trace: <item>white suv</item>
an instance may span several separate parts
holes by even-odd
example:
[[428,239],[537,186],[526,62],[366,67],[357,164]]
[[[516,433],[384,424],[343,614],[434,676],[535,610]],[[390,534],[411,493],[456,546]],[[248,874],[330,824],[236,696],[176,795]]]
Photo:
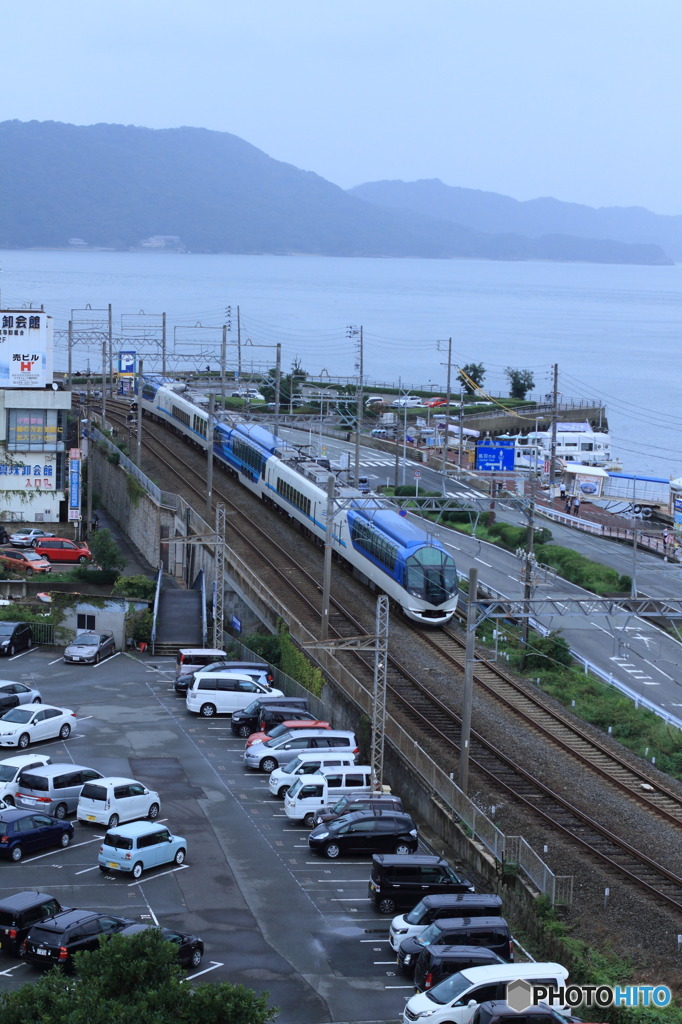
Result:
[[7,805],[14,805],[16,796],[19,786],[18,781],[21,771],[43,767],[50,763],[50,756],[38,754],[25,754],[8,758],[0,761],[0,796]]
[[76,816],[81,823],[96,823],[104,825],[111,829],[122,823],[143,819],[156,820],[160,810],[160,799],[158,793],[148,790],[143,784],[131,779],[116,777],[96,779],[84,785],[78,801]]
[[408,408],[420,407],[424,404],[422,399],[416,396],[401,396],[391,403],[393,407]]

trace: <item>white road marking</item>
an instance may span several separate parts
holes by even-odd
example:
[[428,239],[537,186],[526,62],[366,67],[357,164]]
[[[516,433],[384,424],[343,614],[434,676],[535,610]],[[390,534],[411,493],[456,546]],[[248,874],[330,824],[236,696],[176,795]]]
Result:
[[475,557],[474,560],[488,567],[492,567],[491,563],[488,563],[481,559],[482,558]]
[[188,975],[185,981],[193,980],[193,979],[210,972],[225,965],[221,962],[212,962],[210,967],[203,970],[192,975]]
[[88,873],[99,869],[99,865],[94,865],[96,866],[85,869],[80,870],[82,871],[75,872],[75,875],[81,875],[85,873]]
[[63,662],[63,657],[62,657],[55,659],[55,660],[48,663],[49,665],[50,666],[51,666],[59,662]]
[[29,965],[25,962],[21,962],[23,963],[18,963],[7,969],[3,971],[0,971],[0,976],[7,976],[11,975],[11,973],[19,968],[26,967]]
[[12,662],[30,653],[34,648],[29,648],[24,651],[20,653],[9,658],[9,661]]
[[[190,866],[187,863],[169,870],[153,876],[153,880],[168,874],[177,872],[185,869]],[[128,883],[128,887],[139,886],[144,883],[140,880]],[[145,879],[145,881],[152,880],[152,878],[148,878],[150,879]]]
[[28,858],[22,859],[22,863],[30,863],[48,856],[54,856],[59,849],[74,849],[82,846],[89,845],[100,840],[93,838],[93,839],[77,844],[69,844],[69,846],[64,848],[58,847],[45,853]]

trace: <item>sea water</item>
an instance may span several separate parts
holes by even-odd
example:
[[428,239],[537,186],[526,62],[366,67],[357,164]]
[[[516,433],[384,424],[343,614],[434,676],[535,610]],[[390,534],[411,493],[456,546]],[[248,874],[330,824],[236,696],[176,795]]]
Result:
[[276,345],[281,343],[283,371],[297,361],[309,372],[349,377],[358,374],[358,327],[363,326],[364,380],[446,390],[447,338],[452,338],[453,382],[456,366],[482,362],[486,370],[484,385],[492,394],[508,394],[507,367],[532,371],[535,382],[532,398],[544,398],[552,390],[552,364],[558,364],[560,401],[597,401],[606,404],[613,449],[627,471],[658,476],[682,476],[682,457],[677,436],[682,422],[678,365],[682,306],[682,268],[560,263],[220,255],[125,252],[0,251],[0,304],[4,309],[41,305],[54,317],[57,343],[56,368],[66,368],[66,333],[69,319],[75,324],[74,369],[101,366],[101,339],[111,303],[116,347],[145,351],[145,365],[157,368],[160,315],[166,312],[168,367],[218,367],[222,326],[227,323],[227,363],[236,366],[237,309],[239,305],[243,369],[274,366]]

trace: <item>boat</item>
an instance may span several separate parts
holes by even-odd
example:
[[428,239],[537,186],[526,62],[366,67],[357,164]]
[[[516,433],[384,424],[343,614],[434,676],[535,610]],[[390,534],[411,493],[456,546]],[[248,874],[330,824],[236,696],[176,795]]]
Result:
[[[556,428],[556,448],[557,472],[567,463],[573,463],[616,471],[622,468],[620,462],[612,453],[609,433],[605,431],[596,431],[586,422],[558,422]],[[508,434],[500,435],[499,439],[515,440],[515,469],[520,470],[546,469],[551,456],[552,437],[551,430],[531,431],[525,434]]]

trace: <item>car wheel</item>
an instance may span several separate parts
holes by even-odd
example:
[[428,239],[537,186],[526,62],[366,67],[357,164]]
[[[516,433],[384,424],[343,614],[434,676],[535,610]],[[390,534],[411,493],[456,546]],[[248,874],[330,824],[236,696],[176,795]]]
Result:
[[9,795],[5,795],[3,799],[7,805],[11,807],[15,806],[15,802],[13,796]]
[[150,806],[147,818],[151,821],[153,821],[158,817],[159,811],[159,805],[155,803]]
[[30,650],[33,646],[33,638],[29,637],[26,644],[26,648]]
[[383,914],[395,914],[396,910],[396,903],[393,899],[387,898],[381,898],[378,903],[378,909]]
[[100,660],[100,654],[101,653],[97,652],[94,658],[94,664],[99,664]]
[[27,577],[32,577],[34,574],[34,570],[30,567],[25,570],[25,573]]
[[41,697],[37,696],[39,697],[35,697],[32,702],[34,704],[38,704],[42,703],[42,701]]
[[65,723],[61,728],[59,732],[59,737],[63,740],[68,738],[71,732],[71,727],[69,724]]
[[315,814],[311,812],[311,813],[306,814],[303,820],[303,825],[308,828],[314,828],[315,824]]
[[38,542],[38,541],[37,537],[36,539],[32,540],[30,546],[33,548],[35,548]]
[[99,869],[102,873],[107,874],[109,873],[109,868],[103,865],[99,865]]
[[60,845],[64,848],[69,846],[71,839],[71,835],[67,832],[63,832],[60,841]]
[[14,655],[16,650],[14,643],[10,644],[8,650],[8,654],[10,657]]
[[184,848],[180,848],[176,853],[174,859],[174,863],[179,866],[183,864],[185,860],[186,852]]
[[132,869],[132,874],[133,878],[138,879],[140,878],[143,872],[143,865],[141,862],[137,862]]
[[22,849],[18,844],[12,848],[11,853],[11,859],[15,862],[19,862],[22,857]]
[[277,768],[277,761],[272,757],[266,757],[261,761],[260,766],[261,770],[267,773],[271,772]]
[[112,829],[117,827],[120,819],[118,814],[112,814],[109,819],[107,824],[107,828]]
[[204,717],[213,717],[216,712],[216,707],[212,704],[208,703],[201,706],[200,713]]
[[60,802],[52,813],[55,818],[62,820],[66,817],[67,811],[68,809],[66,804]]
[[203,955],[200,949],[196,949],[192,950],[191,959],[191,966],[196,967],[200,966],[202,959]]
[[30,741],[30,735],[25,733],[20,736],[18,742],[18,748],[23,750],[27,748]]
[[248,738],[251,733],[251,728],[247,725],[240,726],[238,731],[238,735],[243,738]]
[[406,855],[410,853],[410,845],[403,841],[397,843],[394,851],[395,855]]
[[290,786],[283,786],[278,790],[277,797],[283,800],[290,788]]
[[341,851],[340,846],[336,843],[330,843],[326,845],[324,851],[324,855],[329,859],[337,859],[340,855]]
[[87,560],[87,557],[83,555],[81,555],[80,557],[79,555],[78,561],[80,564],[84,564]]

